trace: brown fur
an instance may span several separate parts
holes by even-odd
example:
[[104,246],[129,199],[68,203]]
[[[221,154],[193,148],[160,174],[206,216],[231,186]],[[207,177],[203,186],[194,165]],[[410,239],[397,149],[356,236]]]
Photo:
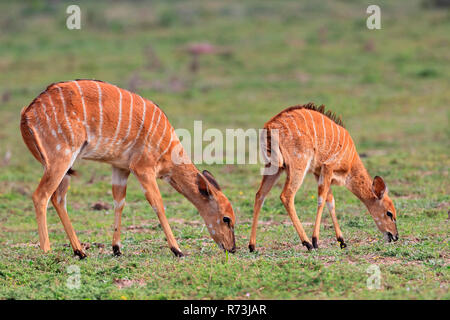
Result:
[[[331,111],[326,111],[323,105],[318,107],[312,103],[291,107],[282,111],[268,121],[264,126],[268,133],[266,141],[261,140],[261,148],[265,149],[270,154],[270,150],[276,153],[270,156],[277,158],[271,163],[278,163],[279,169],[275,175],[264,175],[255,199],[253,223],[249,246],[251,251],[255,249],[256,235],[256,229],[259,213],[264,199],[283,171],[287,173],[286,183],[280,197],[287,211],[302,242],[308,249],[318,247],[320,224],[323,208],[326,202],[332,218],[337,239],[342,249],[345,245],[336,217],[331,185],[344,185],[363,202],[376,222],[377,226],[385,235],[390,234],[395,241],[398,237],[396,225],[396,213],[392,200],[388,197],[386,188],[382,178],[376,177],[373,183],[356,151],[355,146],[348,131],[344,128],[341,118]],[[306,234],[295,210],[294,201],[295,195],[302,183],[305,175],[310,171],[318,180],[318,204],[312,244]],[[278,148],[272,148],[273,139],[277,139]],[[386,215],[389,210],[393,215],[393,220]]]
[[308,103],[303,105],[297,105],[289,107],[283,110],[278,114],[271,119],[270,121],[280,116],[284,113],[299,109],[306,109],[316,111],[326,116],[331,120],[341,127],[345,128],[344,124],[340,115],[338,117],[335,112],[331,111],[332,110],[325,111],[325,107],[323,104],[319,106],[315,105],[312,101]]
[[[156,179],[161,178],[169,181],[196,206],[206,223],[213,239],[223,248],[229,251],[235,251],[234,234],[233,230],[235,219],[234,212],[228,200],[222,192],[211,184],[212,175],[202,179],[209,188],[207,193],[201,193],[197,181],[197,174],[201,175],[195,166],[190,162],[164,112],[154,103],[128,91],[99,80],[76,80],[51,84],[22,111],[20,128],[25,143],[33,155],[44,167],[44,174],[38,187],[33,195],[41,247],[46,253],[50,248],[46,220],[47,204],[50,197],[60,217],[75,253],[81,257],[85,255],[71,224],[67,213],[65,199],[71,175],[76,174],[72,168],[73,162],[78,158],[98,161],[110,164],[113,168],[113,196],[115,204],[115,217],[113,243],[114,254],[119,255],[121,216],[125,201],[127,179],[131,172],[136,176],[144,190],[147,200],[156,212],[170,247],[181,255],[179,248],[168,223]],[[185,161],[179,163],[173,161],[172,155],[181,156]],[[231,225],[221,222],[225,216],[231,219]]]

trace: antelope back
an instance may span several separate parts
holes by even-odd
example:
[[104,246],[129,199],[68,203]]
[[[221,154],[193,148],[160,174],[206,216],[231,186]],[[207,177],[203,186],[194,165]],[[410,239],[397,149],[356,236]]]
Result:
[[34,134],[40,138],[43,150],[47,157],[51,154],[56,155],[60,153],[73,153],[82,148],[82,158],[111,162],[130,159],[132,155],[138,154],[146,156],[155,161],[159,160],[171,150],[179,141],[164,112],[153,102],[131,92],[101,81],[93,80],[76,80],[74,81],[56,83],[49,86],[22,112],[23,126],[27,126]]
[[[356,153],[355,147],[352,139],[348,132],[343,126],[342,121],[336,117],[333,113],[325,111],[323,106],[317,107],[311,103],[306,105],[290,107],[284,110],[275,116],[265,124],[264,128],[271,132],[277,131],[280,148],[284,162],[289,162],[298,161],[304,159],[311,159],[311,166],[318,169],[324,164],[331,165],[337,169],[348,170]],[[266,144],[270,144],[269,138]],[[264,148],[268,148],[265,144]]]

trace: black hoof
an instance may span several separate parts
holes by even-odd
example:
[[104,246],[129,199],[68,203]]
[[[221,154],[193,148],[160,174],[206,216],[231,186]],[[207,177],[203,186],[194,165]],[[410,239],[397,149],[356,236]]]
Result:
[[255,245],[251,244],[250,243],[248,247],[250,252],[254,252],[255,250]]
[[86,258],[87,256],[83,251],[79,250],[74,250],[74,255],[78,256],[80,260]]
[[172,252],[173,252],[176,257],[184,257],[184,254],[179,250],[173,247],[170,248]]
[[309,242],[305,241],[302,242],[302,244],[309,250],[307,251],[311,251],[313,248],[313,247]]
[[120,250],[120,249],[119,245],[113,245],[113,252],[114,256],[121,256],[122,254]]
[[316,237],[312,237],[312,242],[314,249],[318,249],[318,242]]
[[341,249],[343,249],[347,247],[346,243],[345,243],[343,238],[339,238],[337,239],[339,243]]

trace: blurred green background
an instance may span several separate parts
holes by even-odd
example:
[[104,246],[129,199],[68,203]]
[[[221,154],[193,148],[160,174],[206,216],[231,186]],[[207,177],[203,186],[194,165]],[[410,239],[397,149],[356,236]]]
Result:
[[[148,298],[152,299],[203,298],[235,299],[364,298],[389,299],[409,298],[448,299],[449,270],[448,215],[450,200],[449,166],[450,66],[450,15],[447,1],[260,1],[53,1],[0,1],[0,299],[52,298],[115,299]],[[199,165],[211,170],[232,202],[238,217],[236,233],[238,253],[226,259],[213,244],[194,207],[164,183],[160,183],[170,223],[181,248],[188,256],[181,260],[173,258],[155,216],[146,202],[134,178],[130,182],[123,222],[124,257],[112,258],[110,247],[113,219],[112,209],[96,211],[91,208],[97,202],[112,203],[109,166],[83,161],[75,167],[82,175],[74,179],[68,196],[69,214],[81,241],[90,247],[87,261],[74,259],[61,224],[52,207],[48,213],[52,252],[44,256],[38,248],[38,237],[31,197],[43,170],[25,147],[19,131],[20,111],[51,83],[78,78],[93,78],[103,80],[133,91],[157,103],[165,112],[174,127],[192,129],[194,120],[203,120],[203,128],[260,128],[269,118],[288,106],[310,102],[321,104],[341,115],[370,173],[384,177],[397,208],[401,241],[386,246],[364,206],[344,188],[334,188],[338,217],[349,249],[341,251],[335,241],[330,217],[325,212],[319,251],[305,252],[278,197],[284,178],[276,185],[263,208],[257,240],[258,253],[250,255],[246,248],[250,231],[254,195],[260,182],[259,165]],[[309,176],[297,194],[296,208],[308,234],[312,233],[316,202],[316,183]],[[80,265],[82,284],[81,289],[71,290],[65,286],[68,265]],[[382,285],[379,290],[367,290],[367,267],[375,263],[381,268]],[[81,30],[68,30],[66,7],[75,3],[81,7]],[[375,3],[381,7],[381,30],[368,30],[366,7]],[[199,43],[208,48],[207,53],[197,54]]]

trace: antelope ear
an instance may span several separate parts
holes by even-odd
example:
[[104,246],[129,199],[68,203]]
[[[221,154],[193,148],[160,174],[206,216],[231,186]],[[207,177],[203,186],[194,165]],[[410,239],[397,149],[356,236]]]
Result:
[[210,189],[209,189],[207,180],[199,173],[197,173],[197,184],[199,192],[205,197],[210,199],[211,195]]
[[385,183],[383,179],[379,176],[375,176],[372,186],[372,190],[377,197],[377,198],[381,200],[382,199],[384,194],[387,190],[386,184]]
[[210,172],[206,170],[205,170],[202,172],[204,176],[216,189],[221,190],[221,189],[218,183]]

